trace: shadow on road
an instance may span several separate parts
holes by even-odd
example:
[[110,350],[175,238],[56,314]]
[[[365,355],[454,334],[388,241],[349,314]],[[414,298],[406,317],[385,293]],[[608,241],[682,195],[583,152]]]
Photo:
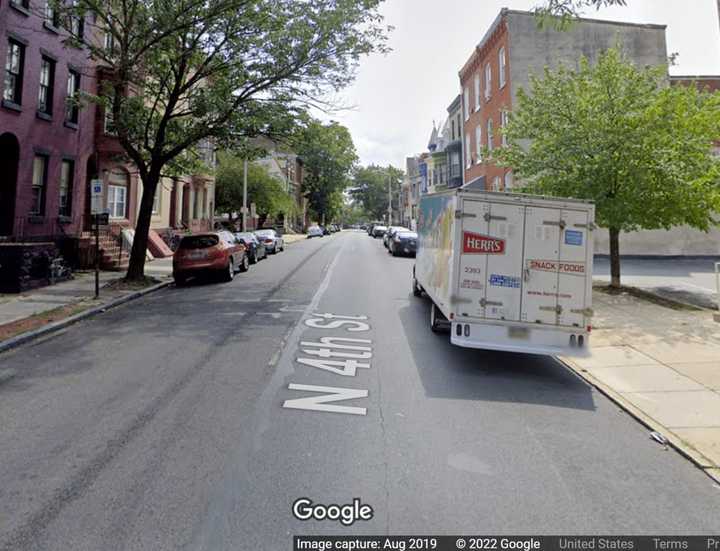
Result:
[[546,405],[554,407],[588,410],[595,410],[591,387],[578,378],[553,357],[536,355],[508,353],[464,348],[452,345],[447,334],[434,334],[429,327],[429,300],[416,298],[411,295],[411,303],[399,310],[401,324],[424,388],[428,397]]

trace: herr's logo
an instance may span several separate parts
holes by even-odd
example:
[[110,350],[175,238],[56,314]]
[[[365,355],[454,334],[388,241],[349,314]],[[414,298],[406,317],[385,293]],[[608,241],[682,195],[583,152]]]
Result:
[[505,254],[505,240],[485,235],[469,232],[463,232],[463,253],[468,254]]

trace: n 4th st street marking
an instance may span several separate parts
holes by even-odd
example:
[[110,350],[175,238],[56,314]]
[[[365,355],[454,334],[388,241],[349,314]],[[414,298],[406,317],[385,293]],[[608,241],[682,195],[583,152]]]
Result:
[[[323,370],[345,377],[355,377],[358,369],[369,369],[372,356],[371,340],[358,338],[331,336],[325,336],[316,341],[300,341],[301,354],[312,357],[299,357],[295,360],[299,364]],[[367,411],[364,407],[341,405],[331,405],[331,403],[368,397],[368,390],[297,384],[291,383],[287,388],[291,390],[317,393],[320,395],[286,400],[283,404],[284,408],[356,415],[366,415]],[[342,329],[353,333],[370,331],[370,326],[366,321],[368,316],[349,316],[326,313],[314,315],[305,321],[305,325],[315,329],[338,330]]]

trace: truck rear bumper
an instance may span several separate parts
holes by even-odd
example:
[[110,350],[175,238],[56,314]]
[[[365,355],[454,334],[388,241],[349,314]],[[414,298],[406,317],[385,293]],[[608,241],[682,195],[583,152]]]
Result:
[[557,329],[528,326],[493,325],[489,324],[461,322],[454,321],[451,325],[451,343],[462,347],[544,355],[559,356],[585,357],[589,355],[589,335],[585,330]]

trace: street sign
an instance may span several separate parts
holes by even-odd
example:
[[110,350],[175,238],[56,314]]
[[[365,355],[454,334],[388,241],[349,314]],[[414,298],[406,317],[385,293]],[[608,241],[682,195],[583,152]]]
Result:
[[91,186],[91,214],[95,215],[104,211],[102,204],[103,192],[104,187],[103,180],[99,179],[93,179],[90,184]]

